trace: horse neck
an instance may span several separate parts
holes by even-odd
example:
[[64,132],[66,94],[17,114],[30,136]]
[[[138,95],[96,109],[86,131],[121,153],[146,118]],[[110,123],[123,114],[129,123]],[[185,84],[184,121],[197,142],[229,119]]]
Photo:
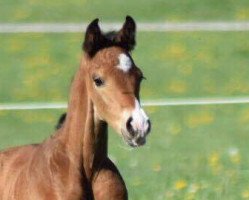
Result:
[[62,129],[62,139],[64,142],[67,149],[70,154],[78,164],[81,169],[82,166],[88,179],[92,176],[94,170],[102,161],[107,155],[107,124],[98,118],[96,113],[91,99],[87,90],[87,86],[86,79],[84,71],[86,67],[83,61],[78,71],[75,76],[71,87],[69,103],[68,107],[67,116],[65,123]]

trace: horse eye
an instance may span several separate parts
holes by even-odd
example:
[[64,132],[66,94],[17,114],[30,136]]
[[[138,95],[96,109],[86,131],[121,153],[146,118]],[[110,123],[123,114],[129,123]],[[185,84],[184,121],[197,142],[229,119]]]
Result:
[[94,82],[97,87],[99,87],[103,85],[104,83],[104,81],[100,78],[94,78]]

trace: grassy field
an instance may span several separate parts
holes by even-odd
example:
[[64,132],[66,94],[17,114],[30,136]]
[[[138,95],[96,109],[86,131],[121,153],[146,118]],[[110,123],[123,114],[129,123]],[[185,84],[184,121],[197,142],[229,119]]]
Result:
[[125,1],[117,0],[107,0],[103,1],[95,0],[87,1],[89,0],[74,0],[70,1],[62,0],[53,0],[55,1],[45,0],[41,1],[37,0],[1,0],[0,5],[0,22],[48,22],[76,22],[89,21],[97,16],[104,20],[111,21],[119,21],[124,18],[125,15],[130,14],[140,21],[172,21],[215,20],[249,20],[249,2],[246,0],[233,1],[235,0],[204,0],[200,1],[196,0],[141,0],[137,1],[129,0]]
[[[110,156],[117,164],[127,184],[131,200],[183,200],[204,200],[209,199],[226,200],[249,199],[249,104],[242,105],[192,106],[158,107],[145,107],[152,120],[153,130],[145,147],[131,150],[116,133],[110,130]],[[189,32],[173,33],[139,32],[137,40],[138,45],[133,54],[136,64],[141,67],[147,79],[142,86],[142,100],[173,98],[210,97],[228,97],[247,96],[249,92],[249,32]],[[83,34],[41,34],[0,34],[0,103],[29,102],[48,102],[67,101],[68,92],[71,79],[79,64]],[[126,14],[130,14],[140,21],[153,21],[238,20],[249,20],[249,2],[245,0],[216,0],[185,0],[166,1],[160,0],[120,1],[106,0],[104,4],[99,1],[73,0],[74,1],[2,0],[0,4],[0,22],[84,22],[97,16],[107,21],[121,21]],[[0,111],[0,150],[12,146],[40,142],[52,134],[58,118],[64,110],[45,110],[41,111]],[[110,16],[110,5],[112,8]]]
[[[249,92],[249,81],[248,77],[249,71],[249,33],[245,32],[211,33],[200,32],[202,33],[139,33],[138,38],[138,45],[133,56],[137,65],[143,70],[147,80],[143,82],[142,95],[143,99],[155,99],[177,97],[227,96],[235,96],[247,95]],[[1,70],[0,77],[1,92],[0,97],[1,102],[40,101],[66,101],[71,78],[78,67],[81,53],[82,34],[14,34],[6,35],[2,34],[0,37],[0,43],[5,47],[0,49]],[[5,77],[12,77],[16,76],[10,80]],[[162,76],[158,80],[158,74]]]

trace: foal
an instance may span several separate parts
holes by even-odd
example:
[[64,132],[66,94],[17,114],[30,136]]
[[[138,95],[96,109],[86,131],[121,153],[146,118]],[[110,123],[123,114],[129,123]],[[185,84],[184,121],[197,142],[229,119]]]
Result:
[[139,99],[140,82],[143,78],[142,72],[135,64],[129,53],[135,47],[135,32],[136,28],[134,20],[128,16],[121,30],[116,33],[105,35],[100,30],[97,19],[90,23],[86,31],[85,40],[83,44],[83,54],[80,67],[75,76],[71,87],[67,115],[64,122],[54,135],[42,143],[37,145],[29,145],[10,149],[0,153],[0,200],[89,200],[93,199],[98,200],[123,200],[128,199],[127,191],[123,180],[118,170],[108,157],[107,152],[107,123],[111,125],[124,139],[128,144],[134,147],[144,145],[146,137],[150,130],[150,123],[148,117],[140,106]]

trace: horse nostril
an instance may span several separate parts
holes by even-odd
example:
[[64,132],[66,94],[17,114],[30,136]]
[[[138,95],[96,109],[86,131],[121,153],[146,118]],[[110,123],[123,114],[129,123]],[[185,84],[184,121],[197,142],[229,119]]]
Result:
[[126,123],[127,132],[128,131],[131,135],[132,136],[136,135],[135,134],[135,132],[131,124],[132,120],[133,120],[132,117],[129,117],[129,118]]
[[147,134],[151,131],[151,124],[150,120],[147,120],[148,125]]
[[144,145],[146,142],[145,137],[141,137],[137,138],[137,139],[136,141],[138,145]]

